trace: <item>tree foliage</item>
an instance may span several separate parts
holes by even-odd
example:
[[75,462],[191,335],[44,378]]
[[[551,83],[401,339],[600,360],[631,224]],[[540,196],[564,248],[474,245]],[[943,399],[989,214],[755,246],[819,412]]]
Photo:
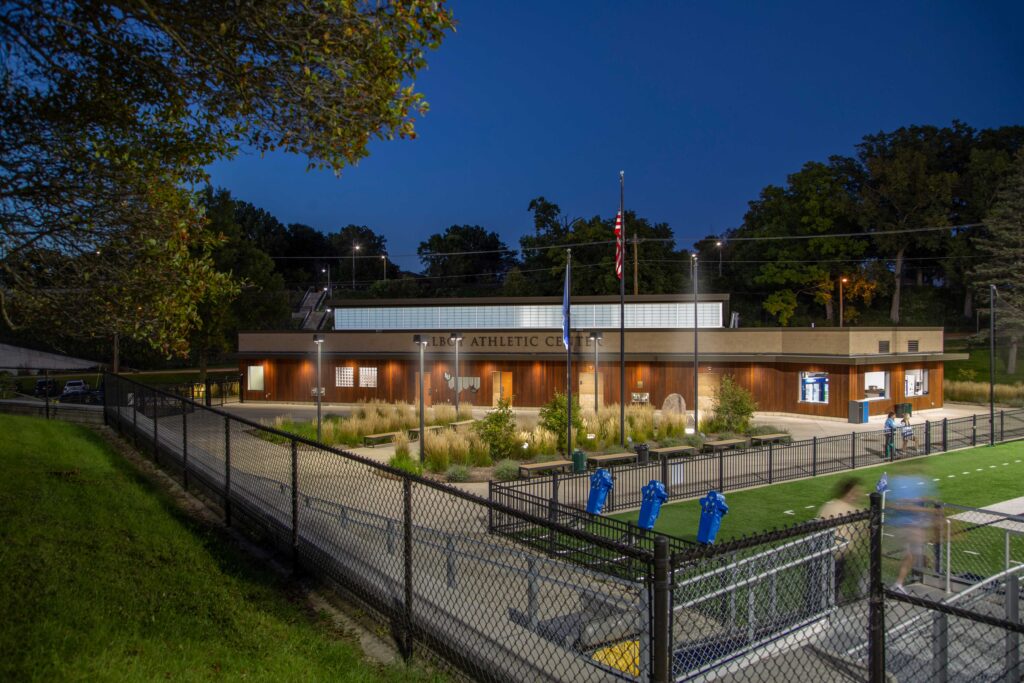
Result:
[[424,266],[424,274],[430,279],[430,293],[439,296],[465,295],[481,288],[482,284],[495,283],[499,285],[515,262],[515,256],[497,234],[479,226],[452,225],[442,234],[433,234],[420,244],[417,251]]
[[[569,423],[568,408],[568,400],[566,394],[556,391],[552,400],[541,408],[538,415],[538,425],[556,435],[559,453],[565,454],[567,449],[568,427]],[[572,428],[577,431],[582,431],[584,427],[578,394],[573,395]]]
[[308,156],[310,164],[338,171],[365,156],[371,138],[414,137],[414,116],[427,107],[410,82],[425,63],[425,50],[436,47],[454,24],[443,3],[414,0],[376,4],[282,0],[237,4],[161,0],[128,4],[86,0],[13,0],[5,4],[0,39],[6,51],[0,67],[0,270],[3,274],[0,313],[8,327],[37,322],[60,300],[61,323],[72,329],[119,333],[146,340],[166,352],[185,353],[187,335],[202,300],[231,295],[231,279],[214,274],[209,254],[214,242],[186,187],[202,179],[204,166],[244,145],[259,151],[279,149]]

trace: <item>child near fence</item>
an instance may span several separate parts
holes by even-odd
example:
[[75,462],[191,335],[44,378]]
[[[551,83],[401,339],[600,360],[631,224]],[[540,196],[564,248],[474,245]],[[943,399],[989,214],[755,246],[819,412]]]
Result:
[[916,450],[916,438],[913,427],[910,422],[909,416],[904,415],[901,422],[902,449],[906,451],[912,447]]

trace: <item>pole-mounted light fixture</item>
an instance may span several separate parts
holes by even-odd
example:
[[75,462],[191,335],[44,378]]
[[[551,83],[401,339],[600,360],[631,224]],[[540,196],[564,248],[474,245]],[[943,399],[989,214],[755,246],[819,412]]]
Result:
[[461,332],[452,332],[449,337],[450,341],[455,347],[455,406],[457,413],[459,408],[460,385],[459,366],[459,346],[464,337]]
[[316,376],[316,387],[315,391],[317,410],[317,442],[321,441],[322,431],[322,415],[321,398],[323,390],[321,386],[321,370],[322,348],[324,340],[323,336],[319,334],[313,334],[313,341],[316,346],[317,353]]
[[413,341],[419,348],[419,450],[420,464],[422,465],[424,457],[425,425],[425,380],[424,376],[425,372],[424,353],[429,340],[426,335],[417,334],[413,336]]
[[601,331],[591,331],[588,336],[588,340],[592,342],[594,347],[594,402],[595,416],[598,412],[599,408],[599,357],[599,346],[602,342],[603,336]]

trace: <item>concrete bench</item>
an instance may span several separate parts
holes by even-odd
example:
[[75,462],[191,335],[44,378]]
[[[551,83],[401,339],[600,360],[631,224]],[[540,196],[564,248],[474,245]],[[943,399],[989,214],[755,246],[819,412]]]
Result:
[[572,461],[566,460],[554,460],[545,462],[525,464],[519,464],[519,474],[529,477],[536,472],[558,469],[564,472],[572,467]]
[[[411,440],[417,440],[419,437],[419,428],[415,427],[408,430],[408,435]],[[446,427],[442,425],[431,425],[424,428],[426,432],[430,432],[439,431]]]
[[392,442],[394,439],[400,432],[388,432],[386,433],[381,433],[365,435],[363,438],[364,446],[371,447]]
[[474,423],[475,425],[476,420],[469,419],[471,420],[464,420],[451,423],[450,427],[457,432],[462,431],[463,428],[470,428]]
[[663,459],[671,456],[682,455],[691,455],[696,453],[697,449],[693,446],[681,445],[682,446],[659,447],[661,448],[650,449],[650,455],[658,459]]
[[704,448],[715,452],[732,448],[743,447],[747,446],[747,439],[743,438],[736,438],[734,439],[727,439],[707,441],[704,442]]
[[770,434],[766,434],[754,436],[751,437],[751,441],[753,445],[779,442],[785,439],[788,439],[790,435],[783,433],[772,433]]
[[635,462],[637,458],[636,453],[630,452],[624,452],[620,453],[593,455],[587,455],[587,461],[597,466],[619,462]]

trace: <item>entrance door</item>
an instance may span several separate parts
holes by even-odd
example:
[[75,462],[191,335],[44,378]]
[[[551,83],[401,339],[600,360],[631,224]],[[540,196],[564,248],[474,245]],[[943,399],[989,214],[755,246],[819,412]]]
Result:
[[700,372],[698,375],[698,393],[699,401],[698,410],[702,416],[708,413],[713,407],[716,397],[721,384],[721,374],[706,372]]
[[[432,405],[431,394],[431,375],[429,372],[424,375],[425,379],[424,390],[424,399],[426,407],[430,407]],[[412,401],[413,405],[418,405],[419,399],[419,374],[418,370],[415,374],[415,380],[413,400]]]
[[[580,405],[582,409],[587,410],[594,408],[595,372],[581,372],[579,375],[579,387],[578,392]],[[598,407],[603,406],[603,376],[598,375],[597,380]]]
[[499,399],[507,399],[511,401],[513,397],[512,378],[512,372],[498,371],[491,372],[492,390],[492,407],[497,406]]

